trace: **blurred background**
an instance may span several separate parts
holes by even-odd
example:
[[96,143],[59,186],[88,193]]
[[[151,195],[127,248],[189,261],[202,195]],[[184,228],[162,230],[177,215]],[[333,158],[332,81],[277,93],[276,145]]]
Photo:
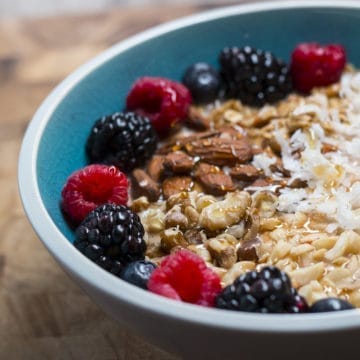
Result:
[[[113,8],[118,8],[124,6],[129,6],[140,7],[146,5],[191,5],[197,4],[201,5],[212,5],[216,6],[231,3],[231,1],[227,0],[146,0],[65,0],[57,1],[53,0],[0,0],[0,18],[19,17],[36,17],[50,15],[57,15],[84,12],[88,13],[101,10],[105,10]],[[232,3],[239,3],[246,1],[232,1]]]

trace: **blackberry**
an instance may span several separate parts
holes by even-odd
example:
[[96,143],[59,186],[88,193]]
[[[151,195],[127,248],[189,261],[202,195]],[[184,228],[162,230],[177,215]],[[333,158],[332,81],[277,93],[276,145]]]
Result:
[[153,271],[156,267],[155,263],[145,260],[139,260],[130,263],[124,267],[119,276],[125,281],[144,289],[147,289],[147,283]]
[[224,288],[221,293],[217,296],[215,303],[217,308],[241,311],[267,313],[297,313],[306,312],[308,308],[306,301],[301,297],[291,285],[291,282],[287,274],[275,267],[269,266],[263,268],[260,272],[252,271],[242,275],[235,280],[234,283]]
[[355,307],[351,304],[345,300],[342,299],[329,297],[330,298],[325,298],[317,301],[311,305],[310,309],[310,312],[321,312],[340,311],[354,309]]
[[240,100],[245,104],[252,106],[261,106],[267,103],[273,103],[278,101],[283,98],[292,91],[292,85],[289,67],[282,61],[269,52],[264,51],[246,46],[244,48],[232,47],[227,47],[222,50],[219,57],[219,61],[221,67],[220,71],[224,81],[224,86],[225,96],[229,98],[236,98]]
[[89,213],[76,230],[76,239],[74,243],[75,247],[91,260],[106,270],[118,276],[125,265],[133,261],[144,259],[144,255],[146,248],[146,244],[143,238],[144,234],[144,229],[137,214],[133,213],[129,208],[123,205],[108,204],[104,204]]
[[194,102],[200,104],[204,104],[212,102],[217,99],[220,88],[221,82],[219,73],[210,65],[206,63],[200,62],[201,63],[196,63],[187,68],[184,74],[182,81],[185,86],[189,89],[193,98]]
[[86,151],[91,163],[101,163],[118,166],[122,171],[128,172],[136,167],[141,166],[150,158],[155,151],[157,146],[157,135],[149,119],[146,117],[130,112],[122,113],[118,112],[111,115],[102,117],[96,121],[87,140],[86,147]]

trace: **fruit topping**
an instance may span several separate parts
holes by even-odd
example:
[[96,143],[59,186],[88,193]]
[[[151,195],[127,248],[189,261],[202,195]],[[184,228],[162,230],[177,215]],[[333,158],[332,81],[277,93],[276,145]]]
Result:
[[260,272],[251,271],[242,275],[235,280],[234,283],[224,288],[221,293],[217,296],[215,306],[218,308],[232,310],[251,312],[272,313],[299,313],[306,312],[308,308],[306,301],[300,296],[292,286],[288,275],[277,268],[272,266],[268,266],[261,269]]
[[354,309],[354,306],[352,305],[348,302],[342,299],[338,298],[334,298],[328,297],[330,298],[326,298],[319,300],[312,304],[310,308],[310,312],[325,312],[338,311]]
[[148,289],[153,292],[166,297],[180,301],[211,307],[217,294],[221,291],[220,277],[209,268],[208,268],[204,260],[197,255],[187,250],[180,250],[164,258],[159,267],[155,269],[150,278],[148,285]]
[[187,68],[183,76],[182,82],[190,91],[192,96],[195,103],[200,104],[205,104],[213,102],[217,99],[221,84],[221,79],[219,73],[212,66],[208,64],[203,62],[199,62],[194,64]]
[[130,263],[126,265],[123,269],[120,274],[120,278],[134,285],[147,290],[147,284],[150,277],[152,273],[155,269],[156,265],[150,261],[144,260],[139,260]]
[[292,53],[291,58],[291,73],[295,90],[307,93],[315,87],[322,86],[326,86],[334,83],[339,80],[346,63],[346,55],[344,47],[340,45],[334,44],[326,46],[322,46],[316,43],[302,43],[297,46]]
[[114,166],[110,166],[98,164],[93,164],[76,171],[68,178],[66,183],[62,190],[62,201],[61,205],[63,210],[69,219],[77,223],[81,222],[90,212],[100,205],[105,203],[126,204],[128,200],[128,188],[129,186],[127,177],[118,169]]
[[144,255],[146,248],[146,244],[143,238],[144,234],[144,229],[137,214],[133,212],[127,207],[123,205],[105,204],[92,211],[79,226],[76,230],[76,239],[73,245],[91,260],[102,267],[106,270],[118,276],[124,265],[130,262],[144,259]]
[[221,73],[225,84],[225,94],[227,98],[236,98],[240,100],[245,104],[252,106],[261,106],[267,103],[273,103],[285,97],[291,92],[292,88],[291,79],[288,66],[269,52],[264,51],[246,46],[244,48],[234,47],[227,47],[222,50],[219,57],[219,61],[221,66]]
[[127,97],[126,102],[127,109],[135,112],[150,119],[154,127],[159,134],[165,134],[179,122],[184,120],[187,116],[188,110],[192,100],[189,90],[182,84],[165,78],[157,77],[141,77],[133,85]]
[[95,122],[87,141],[86,150],[89,158],[92,163],[104,163],[118,166],[123,171],[128,172],[137,167],[143,165],[152,155],[155,151],[157,146],[157,135],[148,118],[131,112],[124,113],[118,112],[111,115],[103,117]]

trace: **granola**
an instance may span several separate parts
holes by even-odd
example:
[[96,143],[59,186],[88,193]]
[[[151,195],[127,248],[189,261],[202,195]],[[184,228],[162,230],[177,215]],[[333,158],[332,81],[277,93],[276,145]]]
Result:
[[146,230],[145,239],[148,244],[147,256],[158,264],[164,256],[179,248],[186,248],[202,257],[221,277],[224,286],[232,283],[235,278],[248,270],[271,264],[287,272],[298,291],[310,304],[327,296],[343,297],[360,308],[360,134],[360,73],[349,70],[343,74],[340,82],[330,86],[313,90],[310,96],[292,94],[274,106],[266,105],[259,109],[246,106],[235,100],[217,102],[212,106],[191,108],[189,123],[193,124],[192,129],[165,141],[148,165],[147,176],[162,189],[159,201],[155,190],[148,189],[150,198],[138,197],[133,199],[132,208],[137,211]]

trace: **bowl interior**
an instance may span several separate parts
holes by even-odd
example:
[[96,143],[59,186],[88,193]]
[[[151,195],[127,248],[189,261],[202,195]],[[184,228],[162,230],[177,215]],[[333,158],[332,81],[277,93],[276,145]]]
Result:
[[84,146],[91,127],[97,118],[123,109],[127,92],[134,80],[142,75],[161,76],[179,80],[185,68],[196,61],[207,61],[216,66],[219,52],[223,47],[235,45],[241,46],[248,45],[272,52],[287,62],[294,46],[300,42],[341,43],[347,48],[349,61],[356,65],[360,66],[360,47],[357,42],[360,37],[360,9],[318,8],[311,8],[293,8],[273,10],[265,10],[253,13],[236,14],[191,25],[173,30],[162,35],[147,40],[120,53],[98,66],[73,87],[62,99],[51,114],[42,134],[36,161],[37,179],[40,192],[43,202],[54,223],[69,241],[73,241],[74,234],[64,219],[59,206],[60,192],[68,176],[74,171],[86,165]]

